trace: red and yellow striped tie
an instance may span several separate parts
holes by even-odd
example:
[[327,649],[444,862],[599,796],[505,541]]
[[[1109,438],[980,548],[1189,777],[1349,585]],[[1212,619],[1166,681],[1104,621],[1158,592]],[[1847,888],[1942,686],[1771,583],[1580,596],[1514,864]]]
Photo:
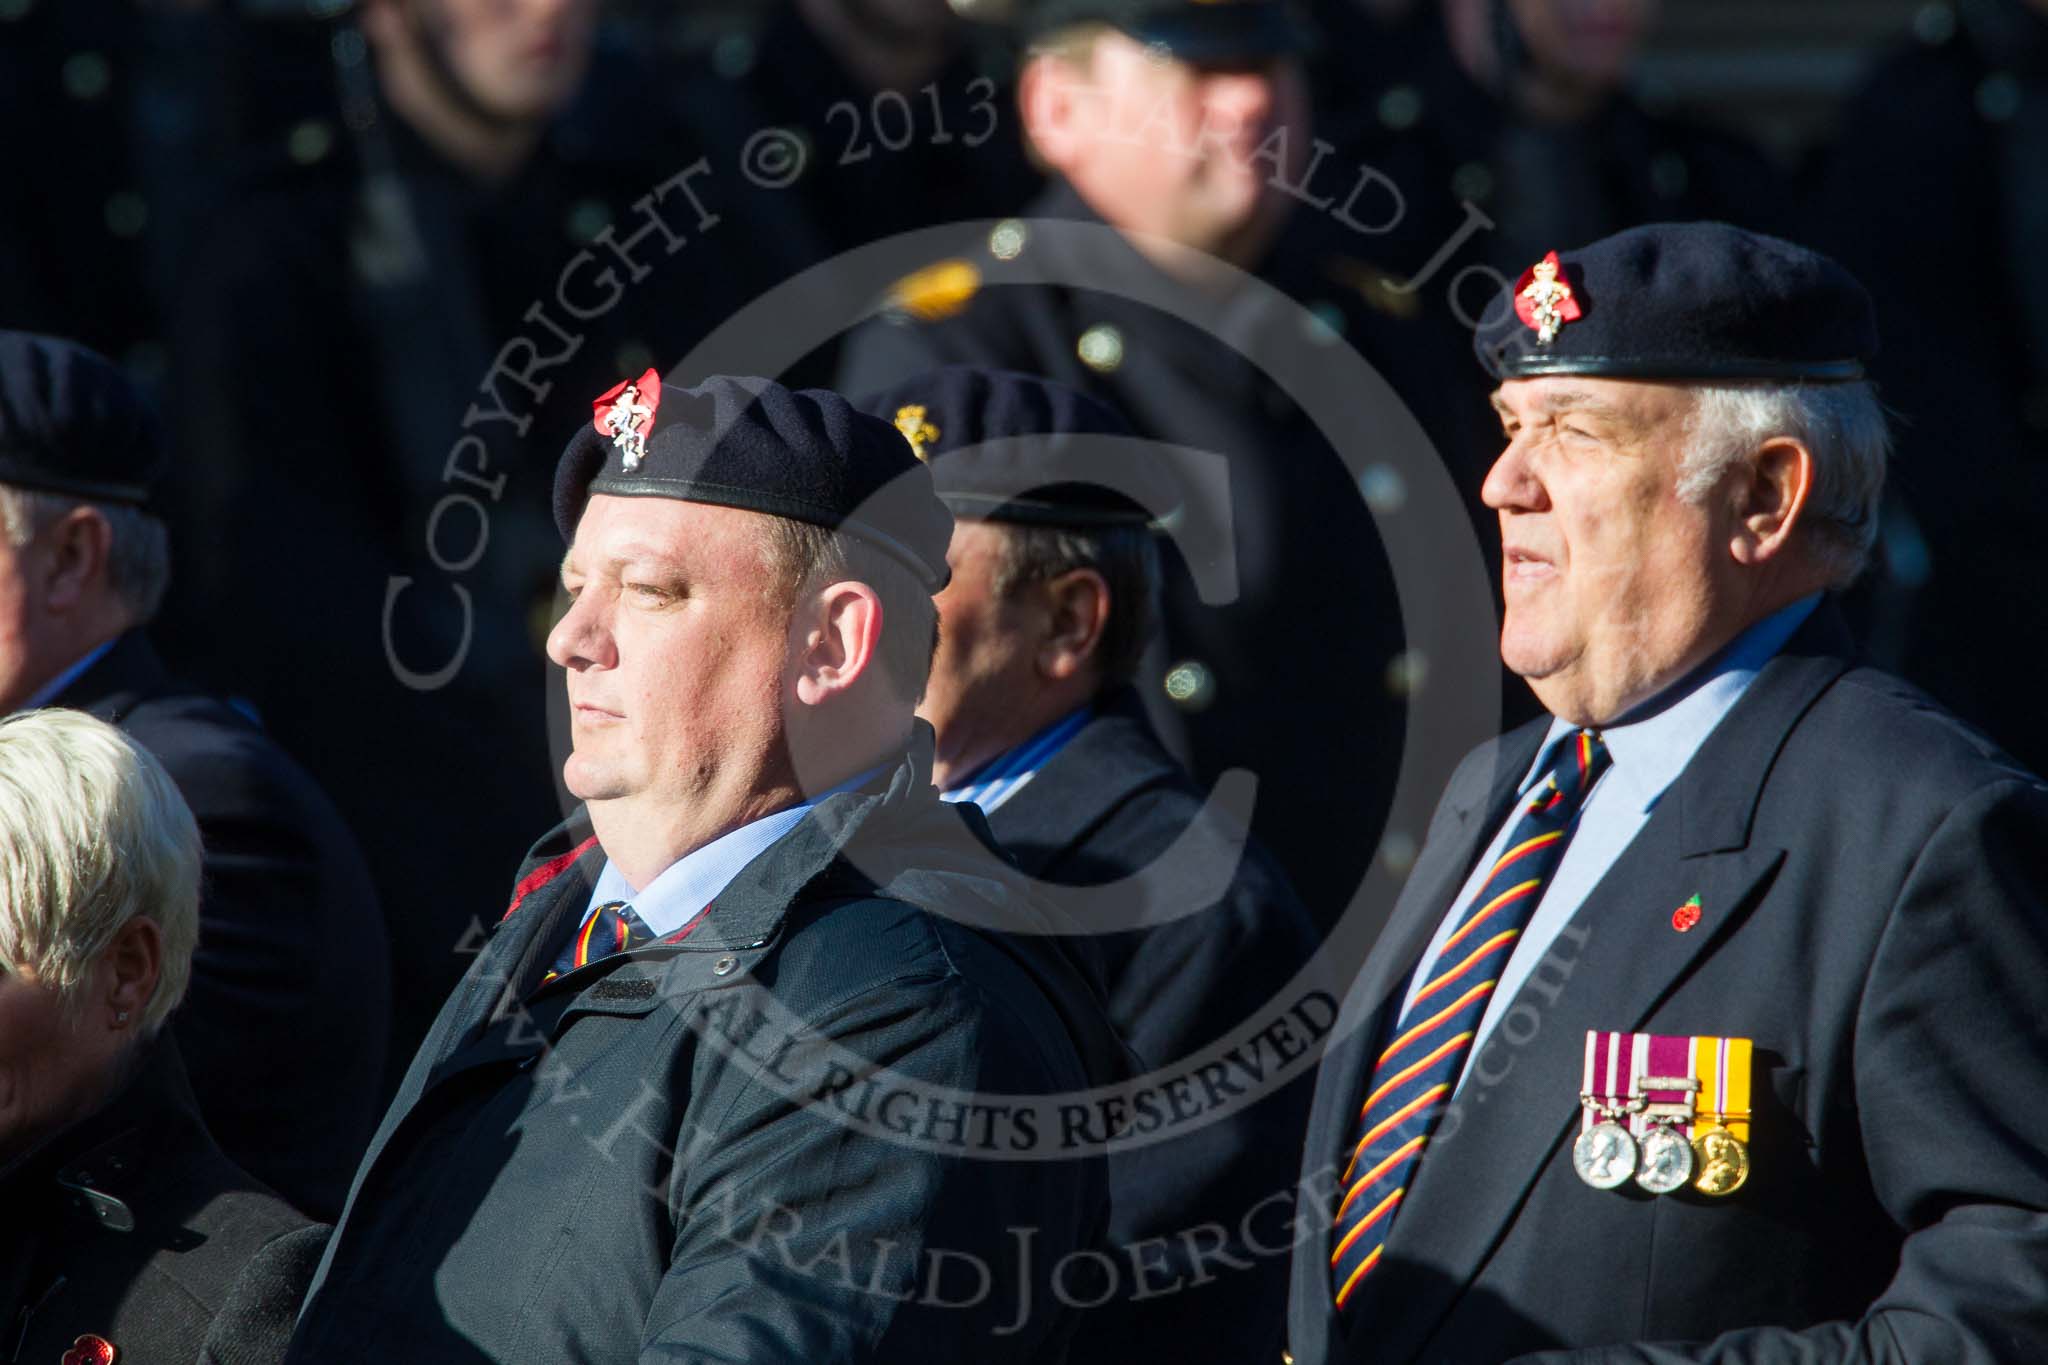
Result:
[[1336,1243],[1331,1259],[1334,1300],[1341,1317],[1354,1310],[1359,1288],[1379,1262],[1388,1233],[1428,1141],[1449,1100],[1498,980],[1559,862],[1586,795],[1611,762],[1605,745],[1593,733],[1580,730],[1560,743],[1555,764],[1531,792],[1503,850],[1456,928],[1425,967],[1424,981],[1374,1065],[1340,1183],[1343,1192],[1335,1216]]
[[606,902],[588,913],[568,945],[542,980],[546,982],[609,955],[639,946],[653,938],[653,933],[626,901]]

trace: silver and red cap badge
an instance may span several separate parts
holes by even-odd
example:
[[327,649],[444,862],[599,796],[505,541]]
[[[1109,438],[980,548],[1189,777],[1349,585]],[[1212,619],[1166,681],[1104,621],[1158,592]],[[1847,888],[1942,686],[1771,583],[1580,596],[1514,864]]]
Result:
[[657,371],[650,367],[638,378],[620,383],[599,396],[593,404],[595,430],[608,437],[622,453],[623,469],[633,473],[646,456],[646,440],[652,431],[661,397],[661,380]]

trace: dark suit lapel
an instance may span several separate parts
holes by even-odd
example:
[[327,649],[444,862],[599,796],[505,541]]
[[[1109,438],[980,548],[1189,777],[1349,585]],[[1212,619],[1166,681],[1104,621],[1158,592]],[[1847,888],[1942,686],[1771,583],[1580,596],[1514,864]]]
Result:
[[[1492,836],[1547,727],[1540,721],[1504,736],[1470,758],[1452,778],[1423,849],[1390,918],[1343,1003],[1335,1033],[1341,1039],[1324,1058],[1318,1080],[1304,1163],[1306,1187],[1336,1182],[1346,1164],[1358,1108],[1381,1033],[1384,1012],[1403,987],[1483,846]],[[1303,1205],[1312,1226],[1302,1246],[1310,1279],[1296,1288],[1320,1306],[1322,1319],[1335,1331],[1328,1274],[1332,1201],[1313,1211],[1310,1200]],[[1294,1352],[1304,1360],[1320,1359],[1297,1340]]]
[[[1414,1359],[1463,1289],[1473,1281],[1538,1178],[1562,1153],[1578,1121],[1584,1034],[1589,1030],[1637,1031],[1699,961],[1735,930],[1759,901],[1786,854],[1777,833],[1750,828],[1761,787],[1787,736],[1810,705],[1848,666],[1836,651],[1832,618],[1806,630],[1763,671],[1662,798],[1643,829],[1593,890],[1469,1066],[1452,1109],[1435,1134],[1388,1240],[1374,1301],[1391,1305],[1376,1321],[1356,1323],[1355,1351],[1389,1361]],[[1706,914],[1691,932],[1675,931],[1671,912],[1697,893]]]

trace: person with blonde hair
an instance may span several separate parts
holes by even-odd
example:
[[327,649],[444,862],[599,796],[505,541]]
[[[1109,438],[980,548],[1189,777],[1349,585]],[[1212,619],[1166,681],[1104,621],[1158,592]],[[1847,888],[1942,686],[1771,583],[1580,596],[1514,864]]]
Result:
[[8,1211],[0,1239],[0,1322],[19,1335],[14,1360],[194,1361],[216,1327],[249,1346],[238,1312],[221,1317],[252,1257],[270,1266],[303,1242],[305,1219],[227,1160],[205,1129],[165,1023],[186,993],[198,933],[201,845],[196,820],[160,762],[114,727],[81,712],[44,708],[0,720],[0,1206]]
[[62,339],[0,329],[0,714],[49,706],[77,709],[116,725],[161,762],[192,811],[208,847],[199,920],[204,929],[176,1030],[205,1122],[229,1157],[315,1219],[336,1215],[381,1102],[391,1013],[389,950],[374,887],[352,831],[312,778],[240,707],[179,680],[156,653],[154,624],[173,571],[163,491],[174,482],[168,449],[149,406],[112,361]]

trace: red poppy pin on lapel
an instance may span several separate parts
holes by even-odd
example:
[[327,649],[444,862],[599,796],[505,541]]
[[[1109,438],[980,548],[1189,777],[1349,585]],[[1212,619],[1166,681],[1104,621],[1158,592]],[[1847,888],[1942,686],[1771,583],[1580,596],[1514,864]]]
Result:
[[1564,274],[1563,267],[1557,252],[1553,250],[1528,270],[1517,284],[1514,305],[1518,317],[1529,327],[1537,332],[1537,344],[1546,346],[1553,342],[1564,323],[1575,321],[1582,317],[1582,310]]
[[646,439],[651,433],[661,396],[661,381],[657,371],[650,367],[638,379],[623,382],[600,395],[593,403],[595,429],[602,435],[608,436],[623,453],[623,468],[626,473],[633,473],[646,455]]
[[117,1349],[104,1338],[94,1334],[85,1334],[76,1338],[72,1348],[61,1357],[60,1365],[116,1365]]
[[1671,918],[1672,928],[1681,933],[1689,932],[1700,922],[1703,912],[1700,894],[1695,893],[1689,900],[1674,911]]

